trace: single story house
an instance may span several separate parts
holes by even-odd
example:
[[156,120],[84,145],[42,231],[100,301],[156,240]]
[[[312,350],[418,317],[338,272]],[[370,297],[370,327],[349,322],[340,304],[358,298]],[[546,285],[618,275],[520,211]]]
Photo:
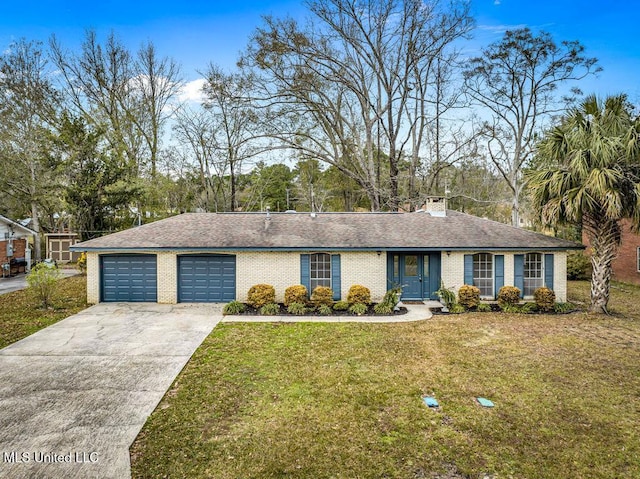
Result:
[[29,228],[19,223],[4,216],[0,215],[0,266],[2,266],[2,275],[4,276],[17,271],[24,272],[29,271],[31,264],[31,246],[37,239],[37,233]]
[[318,285],[332,287],[335,300],[345,298],[351,285],[360,284],[370,288],[373,300],[379,300],[392,285],[402,285],[404,300],[434,298],[441,284],[457,290],[463,283],[479,286],[483,299],[493,300],[502,285],[516,285],[529,298],[537,287],[546,286],[554,290],[558,301],[566,301],[566,254],[568,250],[581,249],[582,245],[454,211],[443,210],[405,213],[187,213],[73,245],[71,250],[87,252],[87,294],[89,303],[116,301],[140,301],[166,303],[244,301],[251,286],[264,282],[275,287],[278,301],[282,301],[286,287],[301,283],[311,291]]

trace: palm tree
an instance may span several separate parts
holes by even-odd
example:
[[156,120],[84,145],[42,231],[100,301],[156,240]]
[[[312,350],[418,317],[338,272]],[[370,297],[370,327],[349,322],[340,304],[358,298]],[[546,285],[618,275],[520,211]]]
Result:
[[592,249],[591,263],[593,267],[590,312],[607,312],[612,266],[621,238],[621,219],[629,218],[635,231],[640,230],[640,119],[632,117],[631,108],[625,95],[607,97],[603,102],[592,96],[587,97],[580,106],[570,111],[557,126],[548,132],[538,146],[538,154],[542,166],[528,175],[533,205],[545,225],[553,227],[564,224],[580,224],[588,236]]

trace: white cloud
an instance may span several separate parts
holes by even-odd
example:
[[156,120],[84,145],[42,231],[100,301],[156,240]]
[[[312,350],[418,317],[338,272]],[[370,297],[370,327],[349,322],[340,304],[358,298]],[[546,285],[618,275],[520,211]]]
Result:
[[204,99],[204,95],[202,89],[205,83],[205,79],[201,78],[185,83],[183,86],[179,95],[180,101],[187,102],[196,102],[201,103]]
[[503,33],[509,30],[514,30],[526,27],[528,25],[524,24],[508,25],[503,24],[501,25],[478,25],[477,29],[493,33]]
[[500,5],[501,3],[501,1],[499,0],[494,0],[494,5]]

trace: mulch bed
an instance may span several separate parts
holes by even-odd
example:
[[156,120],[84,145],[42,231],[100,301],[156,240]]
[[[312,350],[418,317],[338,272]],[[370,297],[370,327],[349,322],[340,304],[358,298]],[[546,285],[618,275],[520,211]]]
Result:
[[[374,304],[368,306],[367,312],[361,315],[352,314],[348,310],[340,311],[332,310],[332,315],[320,315],[315,309],[307,312],[303,316],[324,316],[328,317],[335,316],[389,316],[387,315],[382,315],[375,313],[374,308],[373,310]],[[259,316],[261,315],[259,310],[245,303],[245,311],[238,315],[248,315]],[[286,307],[282,303],[278,303],[279,311],[276,315],[289,316],[299,316],[301,315],[292,314],[288,312]],[[393,316],[407,314],[407,309],[401,306],[398,311],[394,311]]]

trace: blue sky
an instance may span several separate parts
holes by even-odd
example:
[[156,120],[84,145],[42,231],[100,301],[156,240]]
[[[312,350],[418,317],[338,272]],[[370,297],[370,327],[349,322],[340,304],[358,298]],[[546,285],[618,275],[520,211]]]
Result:
[[[150,39],[161,54],[174,57],[182,66],[185,80],[195,80],[211,61],[231,69],[239,51],[243,49],[252,31],[260,24],[262,15],[300,17],[304,10],[299,0],[232,1],[202,0],[100,0],[96,1],[58,0],[0,0],[0,50],[4,50],[12,40],[20,38],[47,40],[54,32],[66,48],[75,49],[80,45],[86,28],[94,28],[102,37],[112,30],[133,50]],[[640,44],[637,40],[637,25],[640,14],[640,1],[634,0],[527,0],[472,0],[472,9],[477,22],[475,38],[469,45],[470,50],[500,38],[505,29],[523,26],[549,31],[556,40],[580,40],[587,48],[587,53],[598,58],[604,70],[597,78],[592,78],[580,84],[584,91],[601,95],[626,92],[634,102],[640,103]]]

